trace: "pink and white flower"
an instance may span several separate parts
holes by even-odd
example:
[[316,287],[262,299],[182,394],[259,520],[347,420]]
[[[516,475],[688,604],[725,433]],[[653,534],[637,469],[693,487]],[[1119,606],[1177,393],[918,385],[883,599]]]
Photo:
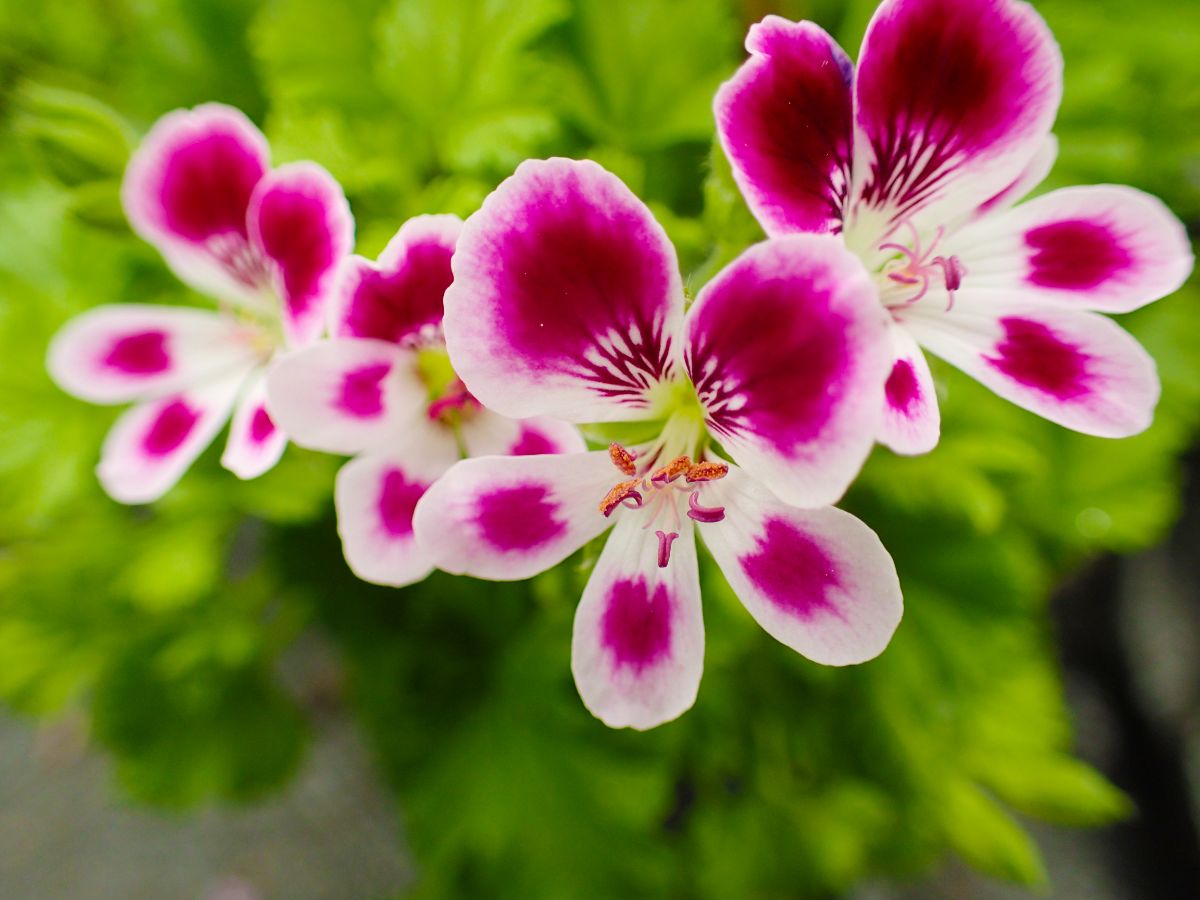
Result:
[[1178,289],[1193,267],[1185,229],[1158,200],[1128,187],[1104,186],[1058,190],[1013,208],[1051,169],[1057,148],[1050,132],[1062,92],[1062,60],[1051,33],[1031,6],[1014,0],[884,0],[868,26],[857,69],[831,37],[812,22],[794,23],[772,15],[751,28],[745,44],[751,56],[715,96],[718,134],[749,207],[770,236],[807,232],[840,233],[873,275],[877,294],[893,323],[881,441],[901,454],[926,452],[938,442],[940,423],[934,387],[921,346],[966,372],[1009,400],[1074,430],[1105,437],[1129,436],[1148,427],[1160,392],[1154,363],[1132,337],[1100,313],[1130,311]]
[[[839,666],[871,659],[885,648],[902,614],[901,594],[893,562],[872,531],[851,515],[824,505],[839,498],[870,450],[886,373],[887,325],[866,270],[830,236],[794,236],[752,247],[707,285],[687,313],[676,254],[660,224],[620,180],[593,162],[556,159],[524,162],[465,224],[453,261],[454,282],[446,295],[445,335],[451,359],[466,386],[483,404],[511,417],[551,415],[578,422],[631,422],[641,437],[594,453],[464,460],[453,467],[418,502],[414,521],[418,542],[443,570],[496,580],[523,579],[549,568],[613,526],[576,612],[572,652],[575,681],[587,707],[609,725],[649,728],[678,716],[695,701],[703,664],[703,629],[695,534],[697,530],[751,615],[774,637],[817,662]],[[738,465],[716,455],[715,439]]]
[[412,521],[415,504],[436,480],[460,458],[460,447],[469,456],[548,454],[582,451],[585,446],[575,427],[549,418],[508,419],[480,406],[451,369],[442,334],[443,296],[452,280],[451,259],[462,223],[456,216],[420,216],[405,223],[375,262],[352,255],[343,265],[332,310],[331,339],[283,355],[271,368],[266,384],[270,412],[295,442],[312,449],[355,456],[340,471],[335,484],[335,503],[345,556],[351,569],[365,581],[396,586],[418,582],[433,570],[432,558],[415,544]]
[[266,139],[240,111],[220,104],[170,112],[156,123],[129,162],[122,189],[123,205],[134,231],[159,249],[170,268],[188,285],[221,301],[220,311],[147,305],[100,306],[69,321],[51,341],[48,371],[65,392],[98,404],[135,403],[114,425],[105,442],[96,474],[109,495],[123,503],[147,503],[169,490],[233,415],[221,464],[241,478],[255,478],[275,465],[287,442],[265,409],[265,366],[281,347],[310,342],[324,330],[326,303],[339,262],[351,251],[354,223],[341,188],[326,171],[312,163],[293,163],[271,169]]

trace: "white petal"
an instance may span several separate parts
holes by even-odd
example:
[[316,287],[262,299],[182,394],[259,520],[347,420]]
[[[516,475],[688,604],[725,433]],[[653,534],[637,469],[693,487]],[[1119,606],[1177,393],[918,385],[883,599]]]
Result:
[[418,505],[414,520],[418,541],[430,553],[438,567],[448,572],[495,580],[526,579],[555,565],[611,525],[598,508],[611,487],[622,477],[611,465],[607,451],[546,456],[483,457],[458,462],[429,490]]
[[668,566],[658,567],[658,539],[642,527],[641,517],[631,514],[616,525],[584,590],[575,618],[572,645],[572,669],[579,692],[588,710],[611,727],[651,728],[676,718],[694,704],[703,670],[704,634],[694,533],[690,521],[684,518],[678,538],[673,542]]
[[119,403],[156,396],[201,384],[232,371],[243,369],[254,361],[253,335],[244,327],[217,313],[190,308],[126,304],[101,306],[69,320],[52,339],[46,363],[51,376],[62,389],[78,397],[96,403]]
[[260,369],[247,380],[233,415],[221,464],[241,479],[253,479],[271,469],[278,461],[287,446],[287,436],[275,425],[266,408],[266,384],[265,369]]
[[342,467],[337,476],[335,494],[339,531],[347,564],[359,578],[372,583],[400,586],[422,580],[433,568],[432,558],[417,545],[413,529],[413,514],[418,502],[431,485],[459,458],[453,432],[437,423],[425,423],[392,447],[357,457]]
[[468,456],[506,455],[519,456],[584,452],[587,448],[577,428],[560,420],[543,417],[519,420],[511,419],[481,408],[463,422],[461,430]]
[[121,415],[106,437],[97,469],[98,478],[109,495],[120,502],[131,504],[148,503],[159,498],[175,484],[200,453],[209,445],[228,417],[246,373],[228,377],[213,384],[172,395],[136,406]]
[[389,440],[395,439],[413,419],[422,415],[427,396],[418,374],[415,354],[387,342],[368,339],[340,339],[326,341],[280,356],[271,366],[267,380],[268,409],[277,423],[294,442],[302,446],[333,453],[354,453],[385,446]]
[[894,359],[891,373],[885,385],[884,414],[878,440],[896,453],[910,455],[926,453],[937,445],[940,435],[940,415],[934,382],[924,354],[906,329],[894,324],[890,329]]
[[899,582],[892,559],[872,530],[856,518],[836,508],[800,509],[783,504],[742,471],[732,467],[725,479],[712,485],[712,497],[705,497],[705,505],[723,504],[726,516],[723,521],[701,526],[699,532],[736,594],[756,621],[772,636],[813,661],[829,665],[846,665],[867,661],[884,651],[901,618],[903,605]]

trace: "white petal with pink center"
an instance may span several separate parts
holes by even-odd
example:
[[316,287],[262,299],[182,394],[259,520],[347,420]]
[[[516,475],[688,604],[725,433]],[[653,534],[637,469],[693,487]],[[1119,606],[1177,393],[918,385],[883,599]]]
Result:
[[255,331],[223,315],[198,309],[126,304],[97,307],[70,320],[51,340],[46,367],[58,385],[72,395],[96,403],[121,403],[149,398],[203,383],[252,366],[259,357]]
[[287,437],[276,425],[266,407],[266,369],[261,367],[246,380],[230,423],[229,433],[221,462],[224,467],[242,479],[253,479],[274,467],[286,449]]
[[227,420],[246,374],[240,374],[132,407],[120,416],[105,439],[97,472],[101,485],[117,501],[133,504],[148,503],[157,499],[174,485],[195,459],[211,442]]
[[467,455],[472,457],[494,455],[525,456],[584,452],[588,449],[577,428],[563,421],[545,417],[517,420],[501,416],[481,407],[461,422],[461,434]]
[[901,619],[903,607],[901,589],[892,560],[874,532],[854,516],[832,507],[804,510],[781,503],[744,473],[732,467],[727,477],[712,487],[713,500],[724,505],[725,520],[701,529],[705,543],[738,597],[753,617],[772,636],[813,661],[828,665],[857,664],[873,658],[885,649]]
[[342,467],[337,476],[335,498],[339,531],[347,564],[359,578],[374,583],[395,586],[411,584],[426,577],[433,568],[432,558],[418,546],[414,536],[413,517],[418,502],[435,481],[458,460],[458,449],[452,432],[433,422],[418,423],[405,436],[387,447],[358,456]]
[[894,323],[889,329],[893,350],[892,368],[885,384],[885,400],[882,424],[878,437],[879,441],[898,454],[912,455],[928,452],[936,446],[940,436],[940,415],[934,382],[925,356],[908,330]]
[[598,512],[598,505],[611,486],[614,474],[606,451],[546,456],[486,457],[459,461],[420,500],[413,520],[418,540],[440,570],[495,580],[516,580],[528,578],[555,565],[608,528],[611,522]]
[[406,423],[424,414],[427,393],[418,375],[416,353],[385,341],[361,338],[326,341],[283,355],[271,366],[267,380],[269,413],[293,441],[302,446],[328,452],[350,454],[385,446],[389,440],[399,439]]
[[696,549],[691,524],[685,519],[667,567],[659,567],[656,543],[647,540],[640,517],[631,514],[616,524],[588,581],[575,615],[572,643],[572,672],[584,706],[610,727],[651,728],[676,718],[694,704],[703,670],[704,634]]
[[1136,340],[1114,322],[1098,314],[1014,300],[994,303],[964,295],[955,317],[929,315],[913,310],[904,320],[921,345],[983,383],[999,395],[1054,422],[1083,433],[1112,438],[1131,436],[1148,427],[1161,391],[1154,361]]

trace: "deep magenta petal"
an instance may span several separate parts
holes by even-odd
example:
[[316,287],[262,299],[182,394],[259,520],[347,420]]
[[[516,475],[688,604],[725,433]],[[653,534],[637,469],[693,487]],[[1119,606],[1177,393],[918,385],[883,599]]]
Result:
[[319,336],[325,325],[325,305],[333,293],[336,271],[350,251],[353,239],[353,220],[340,186],[324,169],[311,163],[293,163],[274,170],[260,182],[252,198],[248,215],[252,245],[274,268],[274,287],[280,292],[286,333],[293,343],[305,343]]
[[103,361],[105,366],[130,375],[142,376],[164,372],[171,367],[171,360],[167,350],[168,334],[163,330],[155,329],[116,337]]
[[340,289],[338,320],[334,333],[340,336],[363,337],[399,342],[442,326],[444,294],[452,281],[451,260],[462,222],[455,216],[423,216],[407,221],[375,263],[355,257],[349,261]]
[[921,394],[919,384],[911,362],[905,359],[899,359],[894,364],[885,386],[885,395],[890,406],[897,411],[903,412],[909,409],[911,405],[920,399]]
[[1042,287],[1070,290],[1084,290],[1096,287],[1127,269],[1133,261],[1122,245],[1118,235],[1103,224],[1085,220],[1064,220],[1039,226],[1025,232],[1024,239],[1030,251],[1029,262],[1029,280]]
[[247,212],[252,192],[269,167],[266,140],[242,113],[230,107],[210,104],[191,110],[178,110],[157,121],[130,162],[123,191],[127,213],[134,227],[150,242],[179,241],[201,246],[216,236],[235,235],[244,240],[247,236]]
[[873,443],[881,416],[884,384],[889,368],[886,318],[869,277],[859,261],[833,236],[796,235],[757,244],[733,262],[704,288],[688,317],[686,365],[706,413],[709,427],[734,458],[794,502],[805,505],[833,502],[850,483]]
[[811,22],[793,23],[776,16],[769,16],[751,28],[745,44],[751,56],[717,93],[714,105],[719,138],[747,203],[769,235],[802,231],[838,231],[849,187],[852,153],[851,87],[854,70],[848,57],[830,36]]
[[887,209],[894,220],[945,196],[961,175],[972,175],[968,194],[957,198],[965,210],[986,201],[1008,186],[1038,153],[1051,127],[1061,94],[1061,58],[1046,25],[1028,4],[1014,0],[885,0],[876,12],[864,41],[856,86],[856,123],[864,147],[856,147],[857,201],[870,208]]
[[157,412],[142,440],[142,447],[147,456],[160,457],[168,455],[182,444],[200,421],[201,411],[190,406],[182,399],[175,399],[170,401]]
[[471,392],[486,406],[514,418],[548,414],[577,422],[622,419],[647,415],[649,389],[673,375],[675,329],[682,313],[683,293],[674,250],[647,208],[615,177],[591,161],[553,160],[524,162],[465,224],[453,262],[455,281],[446,294],[445,333],[453,364]]
[[342,380],[338,405],[341,411],[356,418],[370,418],[379,416],[384,412],[383,391],[383,381],[392,370],[392,365],[386,362],[369,364],[363,367],[346,371]]

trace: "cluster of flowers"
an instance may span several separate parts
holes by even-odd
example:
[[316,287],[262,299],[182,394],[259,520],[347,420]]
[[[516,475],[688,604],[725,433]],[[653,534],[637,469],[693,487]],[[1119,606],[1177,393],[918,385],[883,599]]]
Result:
[[[112,497],[148,503],[170,488],[233,414],[222,463],[242,479],[273,467],[287,442],[354,457],[338,474],[334,499],[347,561],[364,580],[408,585],[436,568],[488,579],[524,579],[555,565],[612,527],[576,612],[571,664],[584,704],[610,726],[654,727],[691,707],[701,678],[704,638],[695,536],[697,532],[750,614],[774,637],[817,663],[862,663],[884,650],[903,613],[893,560],[867,525],[834,507],[878,440],[898,453],[926,453],[939,441],[938,403],[922,346],[1019,405],[1074,430],[1114,438],[1147,428],[1160,391],[1153,361],[1128,334],[1099,312],[1128,312],[1178,288],[1192,267],[1185,231],[1159,201],[1126,187],[1062,189],[1014,206],[1050,170],[1056,150],[1050,131],[1061,94],[1061,56],[1042,19],[1016,0],[884,0],[869,26],[857,67],[820,27],[769,16],[749,31],[746,61],[715,98],[717,133],[746,201],[768,236],[716,274],[688,307],[673,246],[648,209],[619,179],[591,161],[525,161],[468,220],[428,215],[406,222],[375,263],[352,255],[353,221],[340,187],[322,168],[306,163],[271,168],[266,140],[240,112],[215,104],[169,114],[156,124],[129,164],[122,197],[131,223],[187,284],[220,300],[219,311],[135,305],[100,307],[67,324],[51,345],[48,368],[63,388],[92,402],[133,403],[106,440],[97,474]],[[589,450],[574,424],[637,423],[637,443]]]

